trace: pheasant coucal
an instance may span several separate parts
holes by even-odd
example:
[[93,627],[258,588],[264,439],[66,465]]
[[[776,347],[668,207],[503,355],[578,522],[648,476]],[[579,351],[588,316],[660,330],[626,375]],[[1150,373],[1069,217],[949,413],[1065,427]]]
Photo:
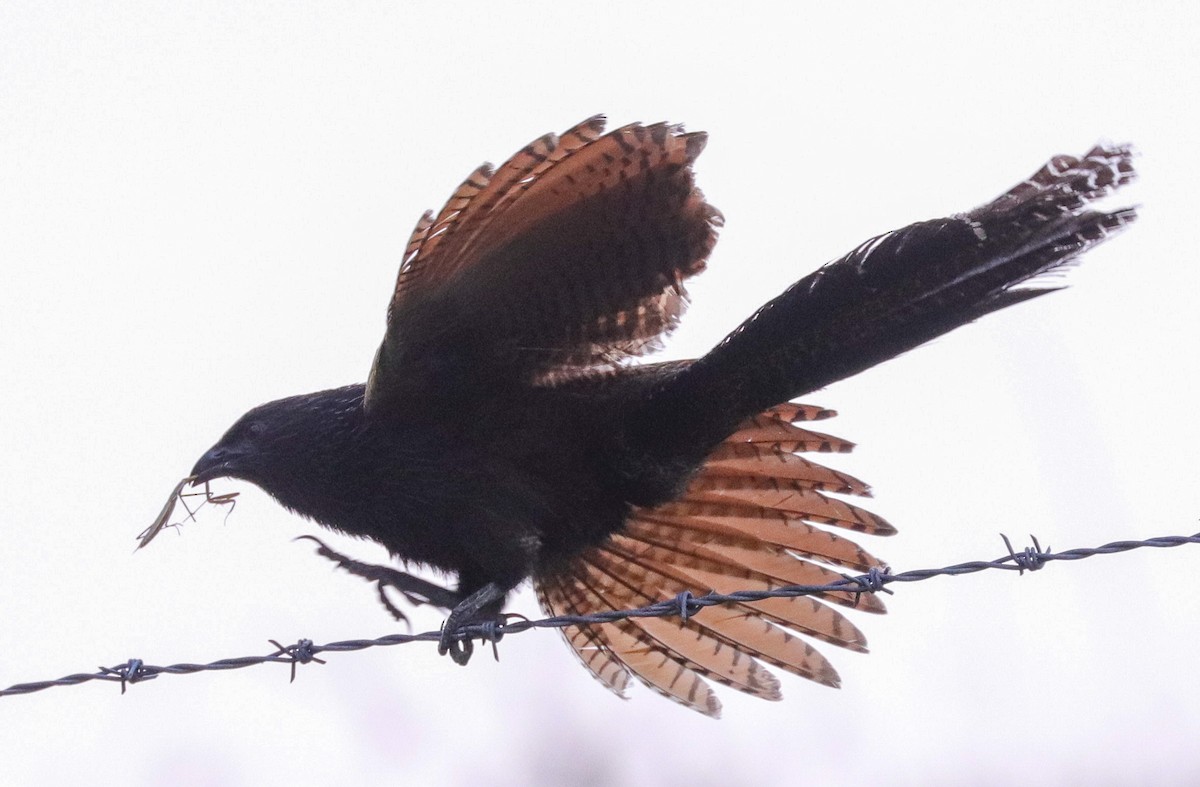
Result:
[[[322,553],[414,601],[451,609],[439,649],[465,664],[472,646],[457,633],[462,624],[496,618],[508,593],[530,576],[546,612],[564,614],[626,608],[677,595],[824,583],[841,578],[829,565],[861,572],[883,564],[850,541],[817,525],[880,535],[895,532],[885,520],[831,495],[866,495],[865,483],[800,456],[811,451],[849,451],[851,444],[807,427],[834,412],[789,401],[879,363],[988,313],[1052,290],[1015,286],[1065,264],[1134,220],[1134,209],[1099,212],[1088,204],[1134,178],[1129,148],[1100,145],[1081,157],[1059,156],[994,201],[961,215],[921,222],[874,238],[802,279],[756,312],[708,354],[694,361],[629,365],[675,326],[686,305],[684,281],[704,269],[722,219],[695,186],[692,167],[707,138],[676,126],[632,124],[606,134],[599,115],[563,133],[538,138],[498,168],[482,165],[465,180],[438,214],[425,213],[411,235],[388,311],[387,329],[366,383],[272,401],[248,411],[193,467],[190,484],[226,477],[253,482],[286,507],[331,529],[379,541],[393,556],[454,574],[458,584],[451,590],[387,567],[367,567],[322,547]],[[835,607],[884,611],[876,597],[832,594],[714,607],[686,621],[652,618],[564,629],[567,641],[594,676],[619,695],[633,676],[660,693],[710,716],[721,708],[705,677],[762,698],[779,699],[779,683],[762,662],[831,686],[838,674],[802,635],[853,650],[865,651],[865,637]]]

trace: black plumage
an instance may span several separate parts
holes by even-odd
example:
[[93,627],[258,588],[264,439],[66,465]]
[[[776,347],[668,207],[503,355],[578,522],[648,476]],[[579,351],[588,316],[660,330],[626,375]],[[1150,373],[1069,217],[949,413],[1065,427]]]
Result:
[[[558,136],[542,136],[495,171],[485,165],[470,175],[439,214],[422,217],[409,244],[388,312],[388,327],[367,383],[273,401],[248,411],[194,466],[193,484],[225,476],[252,482],[288,508],[329,528],[378,541],[394,556],[451,572],[458,583],[448,590],[385,568],[371,569],[327,551],[357,573],[396,586],[413,599],[453,608],[441,646],[465,664],[471,647],[455,637],[458,624],[497,614],[507,593],[530,576],[549,612],[583,612],[639,604],[685,590],[736,589],[822,581],[837,575],[821,564],[866,569],[881,563],[822,525],[880,534],[894,532],[884,520],[830,494],[867,495],[866,484],[803,458],[801,452],[849,450],[850,444],[800,425],[833,413],[788,401],[852,375],[987,313],[1050,290],[1015,286],[1067,262],[1135,219],[1132,208],[1100,213],[1087,204],[1134,178],[1128,148],[1099,146],[1080,158],[1060,156],[1003,196],[966,214],[920,223],[877,237],[794,284],[698,361],[630,365],[675,325],[687,302],[682,282],[704,268],[722,218],[694,186],[692,165],[706,138],[664,124],[627,126],[605,135],[599,116]],[[836,686],[834,669],[794,632],[864,651],[862,634],[833,607],[851,599],[834,596],[764,602],[711,611],[688,622],[646,620],[566,630],[567,639],[595,676],[620,693],[631,675],[672,698],[715,716],[720,707],[703,677],[767,698],[778,698],[778,684],[760,661]]]

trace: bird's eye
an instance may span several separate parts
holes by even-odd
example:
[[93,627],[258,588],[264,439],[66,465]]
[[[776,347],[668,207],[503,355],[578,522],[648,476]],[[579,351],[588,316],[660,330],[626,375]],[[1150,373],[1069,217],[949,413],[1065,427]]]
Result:
[[251,437],[256,437],[261,436],[265,431],[265,425],[260,421],[252,421],[248,426],[248,431]]

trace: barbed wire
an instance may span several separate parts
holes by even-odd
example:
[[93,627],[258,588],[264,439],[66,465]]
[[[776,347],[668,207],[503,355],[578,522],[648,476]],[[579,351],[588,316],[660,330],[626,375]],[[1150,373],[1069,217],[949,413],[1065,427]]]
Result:
[[[534,629],[609,623],[632,618],[657,617],[678,617],[685,621],[707,607],[734,602],[753,602],[773,598],[788,598],[836,592],[865,593],[890,592],[888,584],[918,582],[941,576],[957,576],[989,570],[1035,571],[1054,561],[1069,561],[1145,548],[1167,548],[1200,543],[1200,533],[1190,536],[1172,536],[1112,542],[1101,546],[1054,552],[1042,547],[1032,535],[1032,545],[1016,552],[1007,537],[1002,535],[1009,554],[992,561],[972,561],[940,568],[911,570],[898,573],[877,569],[822,585],[796,585],[767,590],[742,591],[726,594],[710,593],[698,596],[688,592],[643,607],[578,615],[556,616],[533,620],[510,614],[501,620],[463,625],[456,633],[455,639],[478,639],[495,644],[504,636]],[[326,662],[318,656],[323,653],[348,652],[420,641],[440,641],[441,631],[431,631],[418,634],[393,634],[374,639],[345,640],[320,645],[307,638],[289,646],[268,640],[276,649],[267,655],[227,658],[204,664],[183,663],[157,667],[135,657],[113,667],[100,667],[97,672],[72,674],[58,679],[23,683],[0,689],[0,697],[28,694],[59,686],[71,686],[97,680],[120,683],[123,695],[128,685],[152,680],[163,674],[177,675],[237,669],[269,663],[283,663],[291,666],[291,681],[295,680],[297,665]]]

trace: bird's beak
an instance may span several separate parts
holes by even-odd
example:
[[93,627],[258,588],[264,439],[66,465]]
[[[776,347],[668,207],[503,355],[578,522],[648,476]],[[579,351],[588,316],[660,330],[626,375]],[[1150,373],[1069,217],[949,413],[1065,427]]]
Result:
[[235,471],[236,452],[227,447],[218,445],[206,452],[197,462],[191,472],[193,486],[221,477],[233,475]]

